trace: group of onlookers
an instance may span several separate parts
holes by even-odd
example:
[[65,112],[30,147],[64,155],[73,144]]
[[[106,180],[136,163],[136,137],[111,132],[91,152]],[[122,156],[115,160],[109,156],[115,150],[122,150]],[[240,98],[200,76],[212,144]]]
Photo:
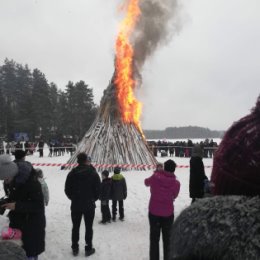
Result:
[[[203,161],[203,150],[201,145],[195,145],[192,150],[190,162],[190,179],[189,186],[191,205],[182,212],[173,223],[174,212],[173,207],[166,215],[166,209],[171,206],[179,191],[180,185],[174,175],[174,162],[166,161],[162,170],[160,165],[151,178],[145,179],[145,184],[151,187],[151,195],[149,207],[150,235],[150,260],[160,260],[159,247],[160,232],[162,232],[164,254],[164,260],[217,260],[221,259],[234,260],[255,260],[260,259],[260,184],[260,97],[259,95],[256,105],[249,114],[232,125],[225,135],[214,155],[213,167],[210,179],[205,175]],[[169,168],[169,164],[173,166],[171,171]]]
[[[202,145],[194,145],[191,152],[189,190],[192,203],[174,220],[174,201],[178,196],[181,184],[174,175],[176,164],[171,158],[162,164],[158,164],[154,174],[144,180],[144,184],[149,187],[151,195],[149,203],[148,216],[150,228],[150,243],[149,256],[150,260],[160,260],[159,244],[161,232],[162,234],[164,260],[215,260],[219,259],[236,260],[249,260],[260,259],[260,164],[260,95],[256,105],[248,115],[233,124],[226,133],[214,155],[212,172],[209,179],[205,174],[203,160],[204,155]],[[114,167],[114,174],[110,180],[108,171],[102,171],[102,183],[95,169],[91,164],[91,159],[84,152],[77,155],[78,166],[70,171],[65,182],[65,193],[71,201],[72,237],[72,254],[77,257],[79,250],[79,237],[80,223],[83,216],[85,223],[85,255],[89,256],[96,253],[92,243],[93,233],[93,222],[95,214],[95,201],[101,200],[102,219],[99,223],[106,224],[116,220],[117,212],[117,206],[119,202],[119,219],[124,221],[124,207],[123,200],[127,198],[126,182],[118,167]],[[1,206],[9,210],[10,227],[21,229],[23,246],[29,260],[37,260],[38,255],[44,251],[45,223],[43,189],[38,179],[40,177],[30,163],[24,161],[24,154],[18,152],[14,162],[6,155],[0,155],[0,179],[4,180],[6,193],[8,197],[5,203]],[[112,215],[109,206],[109,200],[112,200]]]
[[[114,175],[109,179],[109,172],[105,170],[101,173],[102,183],[96,170],[91,163],[91,158],[84,153],[78,153],[77,158],[78,166],[71,170],[66,178],[65,187],[65,193],[71,201],[72,236],[72,244],[71,246],[73,255],[76,256],[79,254],[79,234],[81,219],[84,218],[85,226],[85,255],[89,256],[95,253],[95,249],[92,244],[93,234],[93,222],[95,214],[96,200],[101,199],[101,206],[102,220],[98,223],[103,224],[111,223],[111,217],[112,221],[116,221],[117,213],[117,204],[119,211],[119,218],[122,222],[124,219],[124,201],[127,196],[127,188],[125,179],[121,173],[121,169],[118,167],[114,167]],[[109,205],[109,200],[112,200],[112,217]]]
[[[32,155],[36,152],[39,152],[39,157],[43,157],[44,155],[44,148],[45,144],[44,140],[40,140],[37,142],[32,142],[26,141],[22,142],[20,141],[16,142],[14,141],[5,143],[1,142],[0,143],[0,155],[3,154],[14,154],[16,150],[21,150],[25,151],[27,155]],[[76,149],[76,145],[71,142],[67,142],[49,141],[48,145],[49,151],[48,155],[49,157],[56,156],[64,156],[65,153],[69,153],[72,156]]]
[[205,139],[205,140],[198,143],[188,139],[186,143],[186,141],[180,141],[172,142],[164,140],[165,141],[148,141],[148,143],[155,157],[159,156],[164,157],[170,156],[171,157],[191,157],[192,153],[192,149],[194,146],[199,144],[203,149],[203,157],[206,158],[212,158],[214,154],[214,152],[217,148],[218,146],[217,142],[213,141],[213,139],[209,140],[210,139]]

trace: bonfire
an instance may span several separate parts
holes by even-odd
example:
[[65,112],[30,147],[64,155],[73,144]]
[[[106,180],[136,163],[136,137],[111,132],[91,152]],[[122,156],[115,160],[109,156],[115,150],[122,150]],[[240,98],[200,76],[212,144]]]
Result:
[[140,120],[142,105],[135,97],[135,91],[138,86],[138,82],[135,78],[134,73],[134,50],[131,44],[131,36],[141,13],[138,3],[139,0],[130,0],[127,7],[127,11],[125,17],[120,25],[120,29],[116,40],[115,53],[115,72],[101,100],[100,107],[96,118],[92,125],[83,138],[75,152],[68,162],[67,167],[75,166],[77,155],[81,152],[87,153],[92,159],[93,164],[98,170],[107,169],[112,170],[115,166],[119,166],[123,169],[142,169],[140,170],[150,169],[155,167],[156,161],[148,145],[141,127]]

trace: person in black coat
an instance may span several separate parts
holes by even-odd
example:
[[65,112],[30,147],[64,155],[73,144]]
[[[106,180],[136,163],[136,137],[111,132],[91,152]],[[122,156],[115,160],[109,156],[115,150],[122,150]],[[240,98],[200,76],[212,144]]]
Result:
[[190,198],[192,198],[192,203],[198,198],[203,198],[204,196],[204,184],[206,180],[208,180],[207,176],[205,174],[204,165],[202,159],[203,155],[203,151],[200,145],[195,145],[193,148],[192,152],[192,156],[190,160],[190,173],[189,186]]
[[71,205],[72,231],[72,244],[71,248],[74,256],[78,255],[79,251],[79,233],[82,216],[84,217],[85,227],[85,255],[88,256],[94,254],[95,250],[92,245],[93,233],[93,222],[95,214],[95,201],[99,199],[100,187],[100,179],[95,169],[91,164],[91,159],[84,153],[79,153],[77,157],[78,166],[70,171],[67,177],[65,184],[65,193],[71,201]]
[[111,183],[111,178],[107,177],[109,176],[109,172],[106,170],[104,170],[101,174],[102,177],[101,190],[100,194],[101,206],[102,220],[98,223],[103,224],[110,223],[111,221],[111,214],[109,206],[109,201],[111,198],[111,187],[112,181]]
[[43,157],[43,153],[44,141],[42,140],[41,139],[39,143],[38,143],[39,157]]
[[119,218],[122,222],[124,219],[124,204],[123,200],[125,200],[127,196],[127,187],[125,179],[121,173],[120,175],[121,170],[120,167],[115,167],[114,170],[114,174],[112,177],[112,186],[111,190],[112,206],[112,220],[115,221],[116,221],[117,209],[117,202],[119,205]]
[[[1,207],[11,210],[8,215],[10,222],[9,227],[20,229],[22,233],[22,237],[23,247],[26,253],[27,257],[31,257],[33,259],[37,259],[38,255],[42,253],[45,249],[45,229],[46,223],[45,219],[44,202],[41,186],[35,175],[35,170],[29,162],[23,161],[21,160],[19,164],[12,162],[10,157],[0,158],[0,166],[2,159],[4,162],[0,168],[0,179],[4,180],[5,191],[6,191],[8,198],[8,202]],[[12,170],[16,165],[17,171],[14,175]]]

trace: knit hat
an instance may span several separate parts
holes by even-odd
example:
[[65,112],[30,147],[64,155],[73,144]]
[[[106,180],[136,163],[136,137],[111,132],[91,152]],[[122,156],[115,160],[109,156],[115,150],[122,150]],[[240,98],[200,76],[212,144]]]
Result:
[[110,176],[109,175],[109,171],[105,170],[104,171],[103,170],[101,174],[106,177]]
[[121,168],[117,166],[114,168],[114,173],[117,174],[119,174],[121,172]]
[[251,196],[260,195],[260,96],[259,96],[255,107],[253,108],[251,113],[233,124],[227,131],[214,155],[213,167],[211,179],[214,184],[214,193],[217,195],[244,195]]
[[27,151],[20,150],[16,150],[14,153],[15,159],[18,160],[19,160],[25,157],[27,153]]
[[16,164],[12,161],[10,156],[6,154],[2,154],[4,155],[0,155],[0,180],[4,180],[8,178],[12,178],[16,176],[18,172],[18,168]]
[[196,144],[192,149],[192,157],[201,157],[202,159],[203,155],[203,151],[202,147],[198,144]]
[[172,160],[171,159],[167,160],[164,164],[164,170],[170,172],[174,172],[176,167],[176,163]]

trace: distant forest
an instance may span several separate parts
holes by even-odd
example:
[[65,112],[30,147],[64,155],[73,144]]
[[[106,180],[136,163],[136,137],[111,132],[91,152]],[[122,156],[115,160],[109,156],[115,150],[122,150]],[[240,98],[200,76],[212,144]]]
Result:
[[[9,141],[15,140],[15,133],[26,133],[31,141],[41,138],[45,141],[52,139],[64,139],[64,137],[72,137],[75,142],[80,140],[92,124],[96,116],[99,107],[93,102],[93,90],[83,81],[79,81],[74,83],[69,80],[63,91],[58,89],[55,83],[48,81],[44,74],[40,70],[36,68],[32,70],[26,65],[22,65],[12,60],[6,59],[2,65],[0,65],[0,138]],[[206,128],[190,126],[188,127],[170,127],[163,130],[144,130],[147,139],[161,139],[165,138],[169,139],[178,138],[217,138],[223,135],[223,131],[212,131]]]
[[223,137],[224,131],[217,131],[206,128],[194,126],[189,126],[185,127],[169,127],[164,130],[144,130],[144,133],[147,139],[174,139],[193,138],[219,138]]
[[96,116],[98,107],[93,103],[93,90],[83,81],[74,83],[69,80],[63,91],[58,89],[55,83],[51,82],[49,83],[44,74],[40,70],[36,68],[32,70],[26,65],[24,66],[15,62],[16,61],[6,59],[0,69],[0,137],[5,140],[12,141],[16,133],[26,133],[32,142],[36,138],[41,138],[47,141],[51,138],[56,138],[60,139],[66,136],[73,136],[76,140],[82,137],[86,131],[91,125]]

